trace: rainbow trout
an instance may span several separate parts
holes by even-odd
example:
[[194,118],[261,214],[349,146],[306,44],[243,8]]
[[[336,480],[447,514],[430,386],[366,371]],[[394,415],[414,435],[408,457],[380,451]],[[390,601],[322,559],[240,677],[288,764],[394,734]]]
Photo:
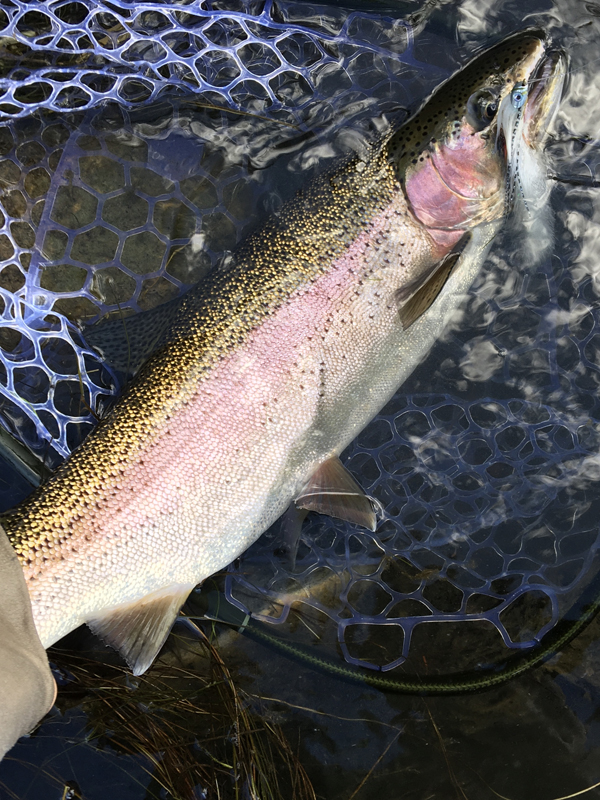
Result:
[[559,92],[562,57],[546,48],[543,35],[524,31],[480,55],[440,87],[418,113],[401,128],[308,185],[236,250],[229,270],[215,273],[182,299],[166,343],[150,358],[117,404],[85,442],[42,486],[1,520],[24,571],[37,631],[45,648],[84,622],[122,653],[137,675],[147,669],[162,645],[183,602],[196,585],[237,557],[291,506],[332,514],[374,528],[376,521],[372,505],[336,457],[383,406],[426,353],[475,276],[490,241],[515,200],[540,193],[541,178],[536,155]]

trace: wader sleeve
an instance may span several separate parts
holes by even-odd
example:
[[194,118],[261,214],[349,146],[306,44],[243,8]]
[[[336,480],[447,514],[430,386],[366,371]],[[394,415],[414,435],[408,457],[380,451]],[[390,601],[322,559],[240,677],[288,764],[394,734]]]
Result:
[[19,737],[31,730],[53,705],[56,688],[45,651],[35,629],[29,596],[22,568],[4,531],[0,525],[0,759],[15,744]]

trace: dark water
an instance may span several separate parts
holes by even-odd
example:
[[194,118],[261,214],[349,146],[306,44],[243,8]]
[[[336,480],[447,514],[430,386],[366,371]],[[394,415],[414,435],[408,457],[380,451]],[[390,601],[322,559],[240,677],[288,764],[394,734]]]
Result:
[[[437,569],[447,576],[450,562],[465,563],[480,580],[479,588],[454,580],[465,594],[497,592],[493,582],[515,575],[565,610],[593,571],[598,521],[597,350],[594,313],[598,303],[598,241],[597,174],[599,115],[600,7],[593,3],[460,2],[434,5],[414,42],[414,61],[424,63],[421,79],[414,76],[398,105],[409,105],[409,94],[426,95],[441,77],[462,64],[474,50],[526,26],[544,28],[570,57],[570,77],[549,147],[551,173],[578,178],[574,183],[558,183],[552,195],[553,244],[545,253],[536,241],[530,246],[517,226],[501,237],[467,303],[465,313],[406,384],[397,400],[346,454],[364,486],[388,506],[398,504],[399,527],[386,523],[374,545],[383,548],[379,558],[364,557],[381,577],[381,560],[405,551],[423,572]],[[280,725],[312,781],[317,796],[331,800],[399,797],[420,800],[510,798],[514,800],[548,800],[575,795],[600,781],[598,621],[550,663],[498,689],[466,697],[407,698],[348,683],[311,670],[245,638],[232,635],[222,638],[221,651],[252,709],[259,709]],[[116,800],[168,796],[158,785],[155,769],[147,755],[127,754],[113,731],[118,729],[118,711],[103,709],[101,681],[116,680],[108,668],[94,681],[72,680],[68,656],[54,654],[65,683],[57,706],[32,737],[22,740],[0,766],[0,796],[26,798],[103,797],[111,793]],[[407,669],[449,672],[487,657],[490,628],[471,619],[461,627],[443,622],[411,646]],[[335,542],[350,542],[348,529],[325,521],[307,530],[296,575],[310,577],[319,559],[335,555]],[[385,496],[391,469],[386,459],[386,426],[413,443],[417,461],[403,476],[404,486]],[[240,565],[246,594],[263,599],[285,572],[264,573],[265,544],[259,544]],[[357,620],[375,620],[378,639],[367,648],[367,661],[380,649],[387,664],[398,651],[391,626],[382,625],[375,606],[348,603]],[[206,671],[183,627],[171,641],[163,664]],[[141,695],[145,683],[119,677],[130,705],[141,715],[152,715],[161,704]],[[427,528],[426,513],[448,512],[448,501],[427,491],[446,482],[465,505],[453,508],[449,523]],[[237,796],[223,777],[219,788],[197,785],[197,797]],[[300,166],[324,155],[319,142],[293,153]],[[474,432],[487,427],[500,456],[473,456],[473,441],[492,448],[491,439]],[[186,737],[197,741],[187,755],[200,761],[203,750],[199,732],[191,724]],[[81,633],[69,640],[76,654],[95,646]],[[490,397],[511,416],[490,421]],[[309,611],[326,607],[321,595],[309,595],[304,605]],[[239,598],[241,581],[234,575],[228,579],[230,595]],[[461,485],[445,458],[462,465],[465,481]],[[545,620],[543,608],[528,637],[538,636]],[[394,14],[393,4],[369,4],[370,9]],[[513,468],[513,473],[488,471],[492,462]],[[360,643],[348,655],[361,660]],[[600,787],[582,796],[600,798]],[[462,426],[460,414],[467,408],[468,424]],[[462,538],[451,537],[460,523]],[[323,627],[333,640],[337,630]]]

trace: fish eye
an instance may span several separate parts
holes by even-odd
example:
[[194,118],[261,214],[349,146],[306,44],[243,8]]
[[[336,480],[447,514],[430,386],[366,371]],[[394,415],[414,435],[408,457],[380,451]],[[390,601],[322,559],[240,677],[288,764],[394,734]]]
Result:
[[467,109],[466,118],[475,131],[480,131],[487,127],[495,118],[498,108],[497,98],[494,93],[489,90],[485,89],[478,91],[471,95],[467,103]]
[[483,116],[490,121],[493,119],[496,114],[498,106],[495,101],[487,104],[483,110]]
[[511,96],[511,101],[513,106],[517,109],[522,108],[527,98],[528,88],[524,85],[521,84],[514,87]]

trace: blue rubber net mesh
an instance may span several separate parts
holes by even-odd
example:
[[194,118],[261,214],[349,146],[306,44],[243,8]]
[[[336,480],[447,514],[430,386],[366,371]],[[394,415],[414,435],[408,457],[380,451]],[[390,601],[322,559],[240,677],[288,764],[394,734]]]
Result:
[[[409,23],[377,15],[302,4],[248,1],[159,3],[7,2],[1,2],[0,195],[0,422],[51,467],[68,455],[95,424],[95,416],[119,393],[120,377],[85,341],[86,327],[105,316],[126,316],[152,309],[182,293],[211,269],[224,264],[233,247],[258,218],[278,209],[288,193],[327,159],[374,134],[377,114],[396,114],[440,81],[442,73],[417,61]],[[300,641],[333,643],[348,662],[390,670],[417,652],[443,651],[439,641],[422,643],[423,632],[488,631],[506,648],[530,648],[564,614],[593,567],[597,543],[598,430],[597,426],[598,344],[596,301],[591,279],[571,277],[568,250],[529,269],[509,234],[484,267],[462,313],[422,367],[342,457],[383,510],[376,534],[311,514],[293,569],[277,552],[277,529],[271,530],[229,569],[223,584],[228,600]],[[17,479],[7,474],[1,496],[11,496]]]
[[[382,519],[375,534],[327,518],[316,518],[306,528],[294,570],[277,553],[277,528],[252,547],[226,579],[229,600],[309,645],[325,638],[334,622],[339,650],[350,663],[387,670],[410,661],[449,671],[459,658],[465,667],[501,658],[503,648],[530,649],[565,615],[597,566],[600,461],[597,389],[600,373],[595,291],[589,277],[575,287],[568,268],[554,258],[528,272],[508,234],[500,244],[507,257],[488,260],[464,308],[464,315],[376,419],[345,452],[341,458],[383,508]],[[479,638],[469,640],[469,625]]]
[[[113,311],[124,314],[147,309],[182,292],[233,245],[259,210],[254,190],[259,181],[247,178],[253,158],[278,131],[303,132],[337,124],[366,105],[382,110],[404,96],[393,91],[406,67],[397,56],[407,51],[409,27],[400,21],[376,22],[368,15],[294,5],[227,3],[224,11],[218,3],[1,3],[0,28],[3,37],[0,115],[0,180],[3,187],[0,256],[6,264],[0,276],[0,380],[4,397],[3,423],[52,466],[71,452],[94,423],[92,410],[117,391],[117,382],[82,340],[73,324],[90,322]],[[273,122],[274,130],[265,129],[251,146],[253,131],[242,124],[227,134],[227,121],[194,118],[193,110],[206,107],[237,109]],[[247,149],[243,163],[228,155],[222,140],[227,138],[231,150]],[[343,97],[345,108],[335,121]]]

